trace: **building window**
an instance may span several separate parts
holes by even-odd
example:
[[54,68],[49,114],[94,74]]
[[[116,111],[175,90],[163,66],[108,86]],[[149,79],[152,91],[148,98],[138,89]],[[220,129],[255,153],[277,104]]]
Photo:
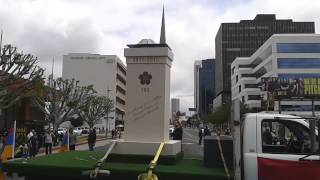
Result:
[[239,94],[241,91],[241,85],[239,85]]
[[280,53],[320,53],[320,43],[277,43],[277,52]]
[[126,80],[123,78],[118,74],[117,74],[116,78],[117,76],[117,80],[118,80],[124,84],[125,86],[126,84]]
[[278,74],[278,77],[281,78],[285,78],[289,79],[293,78],[291,79],[298,78],[320,78],[320,73],[318,74],[312,73],[308,74],[300,73],[302,74],[295,73],[293,74]]
[[248,100],[260,100],[261,99],[260,95],[248,95]]
[[238,81],[238,75],[236,75],[236,84]]
[[242,97],[242,101],[244,104],[245,100],[245,97],[243,95]]
[[245,88],[259,88],[257,84],[245,84]]
[[278,68],[320,68],[320,58],[278,58],[277,61]]
[[[281,110],[284,111],[312,111],[312,105],[281,105]],[[315,110],[316,111],[320,111],[320,105],[316,105],[314,106]]]

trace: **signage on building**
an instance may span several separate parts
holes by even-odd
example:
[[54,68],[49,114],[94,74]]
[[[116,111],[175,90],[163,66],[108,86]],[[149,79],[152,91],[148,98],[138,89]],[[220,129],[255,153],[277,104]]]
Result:
[[320,78],[284,78],[270,77],[268,78],[262,78],[262,91],[266,91],[271,92],[277,97],[282,98],[280,97],[287,98],[316,98],[320,97]]

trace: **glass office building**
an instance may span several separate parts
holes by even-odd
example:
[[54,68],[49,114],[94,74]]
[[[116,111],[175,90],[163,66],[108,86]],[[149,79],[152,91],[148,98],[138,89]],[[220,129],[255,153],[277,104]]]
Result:
[[[216,96],[222,96],[222,102],[229,103],[231,102],[231,81],[230,76],[231,72],[230,66],[236,57],[249,57],[269,38],[274,34],[297,33],[315,33],[314,22],[294,22],[290,19],[276,19],[275,14],[259,14],[252,20],[242,20],[238,23],[222,23],[219,29],[215,39],[216,66],[215,77],[215,90]],[[292,43],[288,44],[284,42],[278,45],[278,51],[292,53],[301,51],[318,52],[320,48],[319,44]]]
[[211,112],[210,111],[214,97],[215,86],[214,75],[213,77],[215,66],[215,59],[206,59],[201,61],[201,67],[199,70],[199,115],[202,117],[207,115]]

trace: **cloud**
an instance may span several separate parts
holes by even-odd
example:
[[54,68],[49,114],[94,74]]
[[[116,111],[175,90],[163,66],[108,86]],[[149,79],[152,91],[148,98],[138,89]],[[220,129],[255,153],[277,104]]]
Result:
[[[217,30],[222,22],[238,22],[242,19],[253,19],[257,13],[276,13],[278,19],[292,19],[296,21],[314,21],[318,30],[320,25],[319,15],[320,3],[316,0],[303,1],[297,0],[232,0],[228,1],[222,0],[178,0],[174,1],[152,0],[122,0],[112,1],[96,0],[92,1],[82,0],[18,0],[12,1],[0,0],[0,26],[4,31],[4,42],[16,45],[20,50],[33,54],[39,58],[40,65],[48,69],[47,74],[51,72],[51,60],[55,58],[55,76],[61,75],[62,69],[62,55],[73,52],[82,52],[106,54],[116,54],[124,61],[123,50],[127,44],[136,43],[143,38],[151,38],[158,42],[160,34],[162,4],[165,3],[167,40],[175,55],[175,59],[173,63],[171,77],[171,90],[172,96],[181,96],[193,94],[193,66],[195,60],[211,58],[215,57],[214,41]],[[193,107],[193,97],[181,97],[181,108],[184,112],[189,107]]]

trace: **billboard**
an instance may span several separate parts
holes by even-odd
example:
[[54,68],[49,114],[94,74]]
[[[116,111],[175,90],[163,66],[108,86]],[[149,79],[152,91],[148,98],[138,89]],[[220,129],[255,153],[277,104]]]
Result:
[[273,93],[276,97],[281,98],[319,98],[320,96],[320,78],[286,78],[270,77],[268,78],[262,78],[262,91],[267,91]]

